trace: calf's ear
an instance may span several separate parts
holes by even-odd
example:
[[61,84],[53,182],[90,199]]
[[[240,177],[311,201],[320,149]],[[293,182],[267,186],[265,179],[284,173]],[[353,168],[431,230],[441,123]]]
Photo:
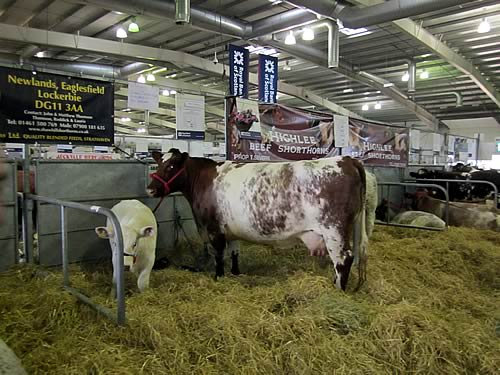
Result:
[[149,237],[154,235],[155,233],[155,231],[153,227],[151,226],[145,226],[147,227],[143,227],[140,231],[140,237]]
[[96,233],[99,238],[104,239],[109,239],[110,235],[110,233],[106,227],[96,227],[95,230]]

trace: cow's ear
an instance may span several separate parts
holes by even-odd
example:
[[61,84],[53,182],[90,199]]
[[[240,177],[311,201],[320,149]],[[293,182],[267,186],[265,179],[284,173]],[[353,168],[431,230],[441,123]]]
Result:
[[154,226],[146,226],[141,229],[139,235],[141,237],[149,237],[154,235],[155,231],[153,227]]
[[152,154],[153,159],[157,162],[155,163],[161,164],[162,162],[163,154],[161,152],[157,151],[153,151]]
[[179,149],[175,148],[172,148],[167,152],[173,155],[171,156],[177,156],[181,155],[181,153]]
[[110,231],[105,227],[96,227],[95,230],[96,233],[99,238],[104,239],[109,239],[111,235]]
[[187,152],[183,152],[181,158],[181,162],[183,162],[189,158],[189,154]]

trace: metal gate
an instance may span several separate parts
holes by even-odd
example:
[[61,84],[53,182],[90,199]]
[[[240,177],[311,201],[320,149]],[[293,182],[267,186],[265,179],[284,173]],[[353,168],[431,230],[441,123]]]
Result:
[[[121,200],[130,199],[137,199],[153,209],[159,200],[147,197],[145,188],[149,182],[149,166],[135,161],[123,161],[119,160],[107,161],[61,161],[41,160],[36,162],[36,191],[37,195],[68,201],[95,205],[110,208]],[[68,241],[71,247],[69,262],[91,261],[103,258],[110,258],[111,254],[109,243],[98,238],[94,231],[95,227],[105,225],[105,220],[85,212],[80,212],[67,208],[67,225]],[[62,265],[61,252],[61,236],[58,207],[37,201],[38,252],[37,257],[38,263],[45,265]],[[180,195],[172,195],[165,199],[155,215],[159,226],[157,247],[159,256],[164,251],[174,246],[174,213],[177,211],[190,237],[197,234],[189,203]]]

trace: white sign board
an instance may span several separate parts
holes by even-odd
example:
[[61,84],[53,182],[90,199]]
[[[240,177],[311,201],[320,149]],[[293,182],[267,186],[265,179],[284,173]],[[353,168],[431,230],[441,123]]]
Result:
[[205,146],[204,142],[200,141],[192,141],[194,142],[190,142],[189,147],[190,148],[189,155],[193,157],[204,157],[205,150]]
[[199,96],[187,94],[178,94],[176,96],[176,119],[177,139],[192,139],[203,140],[205,137],[205,99],[203,96]]
[[334,139],[335,147],[339,148],[342,147],[349,147],[349,121],[347,116],[334,115]]
[[455,137],[451,135],[449,136],[448,137],[448,152],[454,152],[455,146]]
[[410,132],[410,144],[412,149],[420,149],[420,131],[417,129],[411,129]]
[[433,133],[433,151],[438,152],[442,151],[441,150],[442,142],[442,135],[437,133]]
[[129,81],[128,86],[128,102],[127,106],[130,108],[154,111],[158,111],[159,107],[159,87]]

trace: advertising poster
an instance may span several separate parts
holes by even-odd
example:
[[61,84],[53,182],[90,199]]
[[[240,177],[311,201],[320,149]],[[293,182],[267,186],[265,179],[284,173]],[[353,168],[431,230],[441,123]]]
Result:
[[35,74],[31,71],[0,67],[0,142],[31,143],[50,143],[84,145],[112,145],[114,137],[114,92],[112,83],[39,72]]
[[204,140],[205,136],[205,98],[201,96],[177,93],[176,98],[176,129],[177,139],[187,139]]
[[261,140],[260,114],[259,109],[259,104],[257,101],[240,98],[239,97],[227,103],[228,107],[226,107],[229,114],[227,120],[238,134],[238,138],[243,139],[248,139]]
[[[227,147],[227,156],[229,160],[249,162],[254,161],[272,161],[309,160],[340,155],[340,149],[335,147],[334,132],[334,118],[332,114],[311,111],[275,104],[259,104],[262,139],[258,140],[245,139],[240,137],[240,133],[234,121],[231,121],[231,112],[228,111],[228,118],[226,122],[228,138]],[[349,136],[348,147],[342,148],[342,154],[351,156],[363,160],[365,164],[375,166],[406,167],[408,162],[409,132],[407,128],[395,127],[349,118]],[[233,108],[236,97],[227,97],[226,109]]]

